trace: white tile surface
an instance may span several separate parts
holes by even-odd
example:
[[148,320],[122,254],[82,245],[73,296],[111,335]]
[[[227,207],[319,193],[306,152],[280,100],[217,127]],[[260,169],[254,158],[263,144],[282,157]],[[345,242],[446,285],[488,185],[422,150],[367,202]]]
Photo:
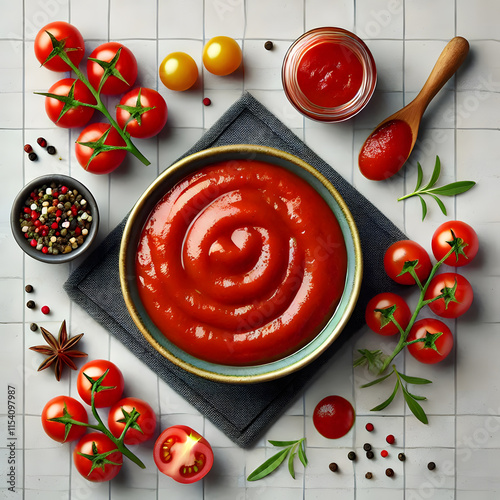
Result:
[[[0,334],[4,346],[0,352],[0,372],[4,388],[0,401],[0,473],[4,479],[9,459],[7,389],[14,386],[16,401],[16,492],[9,492],[5,480],[0,486],[2,498],[48,499],[179,498],[186,500],[331,500],[495,500],[500,493],[498,466],[500,459],[499,310],[498,306],[500,226],[498,206],[500,53],[499,4],[497,0],[340,0],[276,0],[144,0],[139,4],[131,0],[26,0],[5,5],[0,18],[0,166],[3,194],[0,203]],[[345,344],[302,396],[277,420],[251,450],[242,450],[150,371],[67,296],[60,286],[76,263],[56,267],[40,264],[24,256],[12,239],[8,215],[14,194],[30,179],[48,172],[63,172],[84,181],[98,200],[101,212],[100,241],[123,218],[138,197],[161,171],[191,147],[244,91],[248,90],[405,232],[429,250],[432,231],[446,219],[430,199],[428,217],[422,223],[419,200],[396,202],[397,197],[413,189],[416,181],[416,161],[421,163],[427,179],[438,154],[444,167],[440,183],[474,179],[478,185],[465,195],[444,200],[450,218],[465,220],[477,229],[482,251],[474,263],[463,271],[474,286],[474,307],[461,319],[449,322],[455,336],[455,347],[449,359],[441,365],[424,367],[409,356],[397,357],[397,366],[409,374],[428,377],[434,384],[414,390],[427,396],[425,406],[430,422],[426,427],[410,415],[400,396],[388,409],[376,414],[369,410],[388,396],[394,386],[388,380],[375,390],[359,388],[368,379],[365,371],[351,369],[358,347],[389,348],[394,343],[364,329]],[[128,463],[112,484],[90,484],[81,477],[72,464],[70,448],[51,441],[41,430],[40,415],[46,400],[63,393],[77,397],[75,373],[66,373],[58,383],[49,372],[36,373],[42,357],[27,348],[44,341],[28,327],[35,321],[56,335],[62,319],[67,319],[70,333],[86,332],[82,347],[92,358],[109,358],[137,377],[127,376],[127,392],[141,392],[158,413],[161,428],[181,422],[200,430],[213,445],[217,462],[207,479],[192,486],[179,485],[157,472],[148,443],[137,451],[148,467],[145,472]],[[32,52],[37,30],[52,20],[68,20],[78,27],[86,40],[87,53],[104,41],[121,40],[134,51],[140,64],[139,83],[159,89],[169,107],[169,123],[159,137],[141,142],[141,149],[153,163],[146,169],[134,158],[128,158],[120,170],[102,178],[81,170],[72,148],[79,132],[56,128],[43,113],[43,98],[32,93],[46,90],[62,75],[41,69]],[[368,107],[351,122],[328,125],[305,120],[288,102],[281,88],[281,61],[290,43],[306,30],[323,24],[354,30],[371,47],[379,73],[376,93]],[[356,165],[360,146],[374,125],[415,97],[447,41],[456,34],[467,37],[472,51],[461,69],[428,108],[417,144],[405,170],[385,183],[372,183],[361,176]],[[311,416],[317,401],[330,394],[342,395],[353,403],[358,414],[353,430],[338,441],[329,441],[316,433]],[[307,437],[308,468],[297,463],[295,481],[284,467],[264,480],[249,484],[245,477],[275,450],[266,439],[295,439]],[[233,75],[219,78],[204,71],[201,59],[203,45],[210,37],[223,34],[234,37],[243,49],[244,65]],[[158,64],[170,51],[187,51],[197,61],[200,77],[194,88],[181,94],[167,90],[157,78]],[[34,143],[42,135],[59,150],[53,158],[40,151],[38,163],[29,162],[21,147],[27,142]],[[370,441],[377,455],[372,462],[365,458],[361,446]],[[38,308],[49,303],[53,313],[45,318]],[[359,454],[356,463],[346,459],[352,448]],[[398,438],[393,446],[384,442],[389,432]],[[275,42],[272,52],[262,48],[266,39]],[[396,470],[394,479],[384,476],[387,466]],[[333,460],[340,466],[335,475],[327,467]],[[23,291],[28,281],[36,287],[31,295]],[[30,298],[38,304],[34,311],[24,306]],[[364,430],[367,421],[376,425],[373,434]],[[407,455],[406,463],[396,460],[400,450]],[[205,95],[213,101],[208,108],[201,103]],[[426,469],[430,460],[437,463],[436,471]],[[383,448],[391,452],[386,460],[379,456]],[[364,477],[369,469],[375,475],[371,481]]]

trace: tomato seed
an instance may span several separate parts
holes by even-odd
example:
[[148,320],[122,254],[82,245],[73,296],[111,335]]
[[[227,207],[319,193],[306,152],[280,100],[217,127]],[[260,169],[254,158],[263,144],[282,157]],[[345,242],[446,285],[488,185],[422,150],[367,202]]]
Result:
[[30,309],[31,309],[35,308],[35,302],[33,300],[29,300],[26,304],[26,307]]

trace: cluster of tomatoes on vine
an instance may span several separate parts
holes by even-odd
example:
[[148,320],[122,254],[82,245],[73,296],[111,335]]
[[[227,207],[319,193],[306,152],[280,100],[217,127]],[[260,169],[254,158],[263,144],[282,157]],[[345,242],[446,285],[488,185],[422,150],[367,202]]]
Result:
[[[121,470],[124,456],[140,467],[145,468],[144,464],[127,446],[143,444],[156,436],[157,420],[155,412],[149,404],[141,399],[132,397],[122,397],[124,388],[124,377],[119,368],[112,362],[105,360],[94,360],[87,363],[81,368],[77,378],[77,390],[80,397],[90,407],[95,423],[89,423],[87,410],[81,402],[74,398],[63,395],[51,399],[42,410],[42,425],[47,435],[54,440],[63,443],[76,442],[73,452],[73,461],[78,472],[86,479],[93,482],[102,482],[112,480]],[[153,451],[154,461],[160,471],[180,483],[192,483],[201,479],[209,472],[213,464],[214,456],[210,444],[198,433],[186,425],[175,425],[164,430],[156,439]],[[107,427],[96,409],[108,408]]]
[[464,276],[456,272],[435,273],[442,264],[454,267],[461,267],[470,263],[476,256],[479,246],[477,234],[471,226],[461,221],[447,221],[438,227],[432,237],[431,243],[432,251],[437,262],[433,266],[426,250],[419,244],[410,240],[398,241],[389,247],[384,256],[384,269],[390,278],[403,285],[417,285],[420,289],[420,297],[413,315],[405,299],[394,293],[381,293],[371,299],[366,308],[365,319],[369,328],[380,335],[391,336],[400,333],[401,339],[391,358],[382,365],[381,373],[398,352],[406,347],[412,356],[422,363],[432,364],[442,361],[451,352],[453,345],[453,335],[449,327],[441,320],[430,317],[417,320],[418,313],[426,305],[439,318],[456,318],[464,314],[471,306],[473,299],[473,288]]

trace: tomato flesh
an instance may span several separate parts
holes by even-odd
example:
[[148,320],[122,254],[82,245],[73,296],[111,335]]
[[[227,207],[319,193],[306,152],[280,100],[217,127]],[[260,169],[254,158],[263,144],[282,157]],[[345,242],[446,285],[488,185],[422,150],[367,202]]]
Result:
[[383,180],[388,178],[397,173],[406,161],[409,155],[412,143],[412,132],[410,126],[405,122],[401,120],[393,120],[380,127],[371,134],[365,142],[359,154],[358,162],[361,173],[367,178],[371,180]]
[[213,451],[206,439],[188,426],[179,425],[171,427],[162,432],[155,444],[154,451],[154,459],[156,464],[160,471],[180,483],[193,483],[203,478],[210,470],[213,464]]

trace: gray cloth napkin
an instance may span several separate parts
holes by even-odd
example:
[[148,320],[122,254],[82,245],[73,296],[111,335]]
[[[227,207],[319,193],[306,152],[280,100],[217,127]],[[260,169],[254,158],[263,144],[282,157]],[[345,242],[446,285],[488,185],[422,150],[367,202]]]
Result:
[[397,290],[398,286],[385,275],[382,264],[384,251],[394,241],[407,238],[384,215],[311,150],[249,93],[245,93],[184,156],[215,146],[246,143],[275,147],[300,157],[327,177],[341,194],[354,216],[361,238],[364,261],[364,275],[361,293],[357,306],[345,330],[323,355],[300,371],[277,380],[250,385],[237,385],[212,382],[188,373],[172,364],[151,347],[138,330],[129,315],[119,289],[118,253],[125,220],[114,229],[97,249],[71,274],[64,287],[70,298],[76,302],[96,320],[105,327],[153,371],[211,421],[233,441],[241,447],[250,447],[301,393],[323,366],[341,346],[344,341],[363,325],[365,304],[375,293]]

